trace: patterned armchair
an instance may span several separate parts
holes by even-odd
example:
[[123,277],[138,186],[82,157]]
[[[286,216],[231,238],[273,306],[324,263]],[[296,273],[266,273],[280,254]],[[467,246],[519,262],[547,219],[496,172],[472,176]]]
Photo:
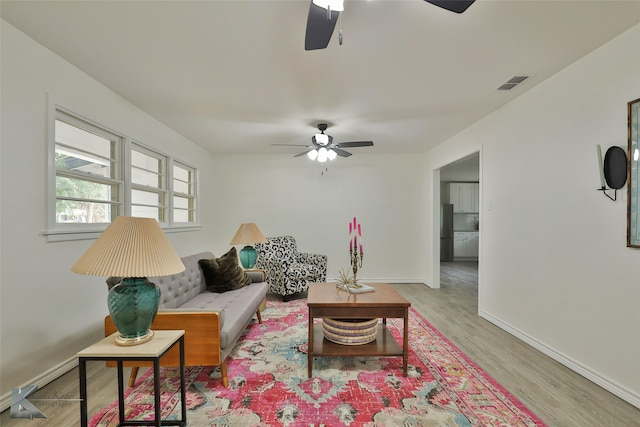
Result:
[[267,243],[258,243],[254,245],[258,255],[255,268],[266,270],[269,287],[269,291],[277,293],[283,297],[283,301],[287,301],[299,294],[307,291],[310,282],[326,282],[327,256],[325,255],[298,252],[295,239],[291,236],[283,236],[281,237],[267,237]]

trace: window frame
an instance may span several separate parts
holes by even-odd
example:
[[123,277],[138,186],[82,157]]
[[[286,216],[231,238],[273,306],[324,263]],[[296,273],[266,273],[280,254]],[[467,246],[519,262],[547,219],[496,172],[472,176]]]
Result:
[[[171,213],[171,217],[175,225],[187,226],[191,224],[199,222],[198,205],[198,169],[180,160],[172,159],[170,167],[169,167],[171,187],[172,190],[169,202]],[[192,180],[186,181],[179,180],[185,183],[193,189],[187,193],[176,191],[174,185],[175,180],[179,179],[174,176],[174,168],[177,167],[186,170],[189,174]],[[188,216],[193,216],[191,221],[185,222],[181,222],[175,221],[175,213],[176,209],[185,210],[182,208],[176,208],[174,203],[175,197],[180,197],[188,200],[188,204],[193,206],[187,206]]]
[[[142,206],[158,208],[159,212],[157,220],[161,227],[166,228],[172,223],[170,213],[169,202],[170,194],[172,193],[168,176],[170,160],[168,156],[150,148],[136,141],[131,141],[127,152],[129,156],[128,168],[130,179],[127,180],[128,187],[127,191],[129,212],[133,211],[133,206]],[[154,173],[158,173],[159,186],[155,187],[150,185],[138,184],[133,182],[133,169],[143,169],[133,165],[132,156],[134,150],[140,153],[158,160],[160,164],[160,171],[148,171]],[[137,203],[133,203],[133,192],[134,190],[157,194],[162,197],[163,203],[156,206]]]
[[[93,133],[110,135],[118,138],[114,150],[114,163],[111,175],[117,178],[106,178],[79,171],[78,176],[93,181],[117,183],[117,201],[112,204],[116,207],[112,210],[111,221],[118,215],[131,215],[132,207],[132,191],[138,189],[148,190],[155,188],[132,183],[132,151],[134,150],[161,160],[162,164],[161,172],[164,188],[155,192],[163,193],[165,200],[164,206],[165,216],[158,221],[165,233],[198,230],[202,227],[199,222],[198,179],[199,172],[196,167],[131,138],[124,134],[50,101],[47,124],[47,186],[45,230],[41,234],[50,242],[93,239],[98,238],[110,223],[59,223],[56,217],[56,179],[58,172],[56,165],[56,138],[55,131],[56,121],[62,117],[64,122]],[[173,217],[174,212],[173,201],[174,196],[173,185],[173,168],[174,164],[189,170],[193,178],[193,193],[194,213],[193,222],[174,222]],[[64,175],[73,175],[75,172],[69,172]],[[184,195],[180,191],[177,195]]]

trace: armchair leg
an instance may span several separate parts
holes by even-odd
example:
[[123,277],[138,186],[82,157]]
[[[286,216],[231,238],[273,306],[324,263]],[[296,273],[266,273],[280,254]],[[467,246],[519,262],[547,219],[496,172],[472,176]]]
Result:
[[220,365],[221,374],[222,384],[224,387],[228,387],[228,378],[227,365],[226,358]]
[[133,367],[132,366],[128,384],[128,385],[130,388],[134,386],[139,369],[139,367]]
[[264,323],[262,321],[261,312],[259,308],[256,312],[257,317],[258,319],[258,323],[260,324]]

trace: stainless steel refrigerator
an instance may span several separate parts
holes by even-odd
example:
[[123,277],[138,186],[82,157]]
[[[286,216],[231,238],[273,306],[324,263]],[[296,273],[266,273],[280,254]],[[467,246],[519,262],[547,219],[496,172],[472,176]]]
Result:
[[453,261],[453,204],[441,204],[441,213],[440,218],[441,222],[440,233],[440,261]]

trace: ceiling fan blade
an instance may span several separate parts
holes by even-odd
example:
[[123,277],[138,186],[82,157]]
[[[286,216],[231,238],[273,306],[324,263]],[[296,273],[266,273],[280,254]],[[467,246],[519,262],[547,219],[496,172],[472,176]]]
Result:
[[342,157],[348,157],[352,155],[353,154],[341,149],[334,146],[334,147],[331,148],[336,152],[336,154]]
[[348,147],[362,147],[373,146],[373,142],[371,141],[355,141],[351,142],[342,142],[337,144],[336,146],[341,148]]
[[302,152],[298,154],[294,155],[294,157],[299,157],[303,156],[307,154],[311,151],[313,151],[313,149],[309,149],[311,150],[308,150],[304,152]]
[[305,41],[305,50],[313,50],[326,48],[330,40],[340,13],[332,10],[329,19],[327,10],[314,4],[310,0],[310,5],[307,23]]
[[475,0],[424,0],[434,5],[456,13],[462,13],[469,7],[473,4]]
[[276,143],[271,145],[276,146],[291,146],[308,147],[313,147],[307,144],[284,144]]

